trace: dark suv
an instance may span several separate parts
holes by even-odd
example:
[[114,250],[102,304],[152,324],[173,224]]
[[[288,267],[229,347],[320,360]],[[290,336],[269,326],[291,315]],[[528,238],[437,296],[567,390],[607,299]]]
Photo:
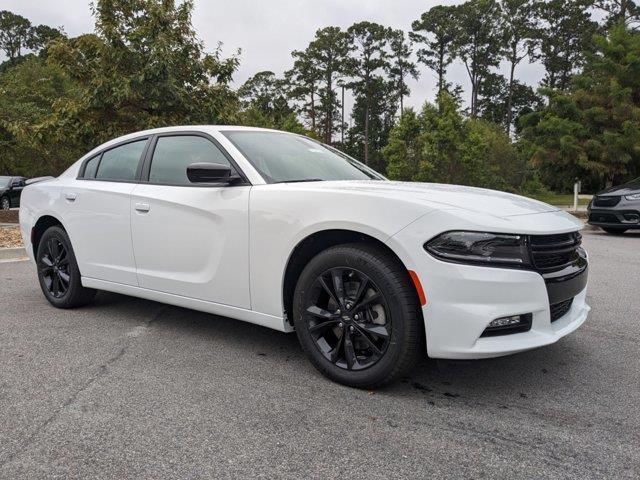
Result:
[[25,184],[25,177],[18,177],[0,176],[0,210],[8,210],[13,207],[19,207],[21,194]]
[[623,233],[629,229],[640,229],[640,177],[629,182],[619,186],[609,188],[600,192],[594,196],[588,207],[588,223],[600,227],[606,232],[618,234]]

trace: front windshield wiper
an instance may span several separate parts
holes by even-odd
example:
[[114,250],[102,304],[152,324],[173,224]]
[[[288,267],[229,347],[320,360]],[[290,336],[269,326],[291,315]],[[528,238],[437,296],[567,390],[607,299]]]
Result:
[[295,183],[310,182],[323,181],[323,179],[319,178],[309,178],[307,179],[285,180],[276,182],[274,183]]

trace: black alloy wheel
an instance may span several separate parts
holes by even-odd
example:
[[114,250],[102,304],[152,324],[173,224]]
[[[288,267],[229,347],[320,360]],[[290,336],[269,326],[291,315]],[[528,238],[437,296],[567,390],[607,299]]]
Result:
[[299,276],[294,293],[292,314],[296,332],[302,348],[315,368],[334,381],[357,388],[378,388],[390,383],[407,374],[421,355],[425,355],[423,318],[417,293],[407,271],[398,258],[382,246],[363,242],[334,246],[322,251],[312,258]]
[[305,317],[309,332],[317,348],[326,359],[340,368],[348,370],[359,370],[367,368],[377,363],[386,351],[389,344],[392,326],[387,303],[380,290],[370,278],[362,272],[352,268],[333,268],[318,275],[306,300]]
[[65,296],[69,289],[70,284],[69,261],[69,255],[67,249],[58,238],[54,237],[48,238],[41,251],[38,261],[38,268],[48,292],[53,298],[59,299]]
[[96,290],[83,287],[81,276],[69,237],[64,229],[58,226],[52,226],[44,232],[38,243],[36,253],[36,260],[39,282],[45,298],[54,306],[58,308],[74,308],[90,302],[95,296]]
[[2,198],[0,201],[0,209],[3,210],[9,210],[10,208],[10,202],[8,198],[6,197],[2,197]]

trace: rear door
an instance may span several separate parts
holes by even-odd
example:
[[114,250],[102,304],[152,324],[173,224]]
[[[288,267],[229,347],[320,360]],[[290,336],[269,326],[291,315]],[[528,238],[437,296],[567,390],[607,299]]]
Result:
[[229,165],[238,173],[238,168],[225,150],[211,136],[198,132],[182,132],[157,136],[150,147],[140,183],[132,193],[132,234],[139,285],[148,289],[243,308],[250,308],[249,285],[248,228],[249,182],[243,182],[231,186],[192,184],[186,177],[186,167],[193,163],[209,162]]
[[64,219],[83,276],[133,286],[138,284],[131,237],[131,194],[139,177],[148,140],[145,136],[110,148],[87,160],[81,169],[79,177],[63,187],[61,200],[65,205]]

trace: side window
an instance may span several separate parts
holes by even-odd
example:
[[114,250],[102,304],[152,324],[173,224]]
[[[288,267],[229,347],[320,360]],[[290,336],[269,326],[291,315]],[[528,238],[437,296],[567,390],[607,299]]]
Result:
[[100,157],[100,155],[96,155],[88,161],[85,165],[85,169],[84,171],[83,178],[91,179],[95,178],[96,172]]
[[186,175],[187,166],[194,163],[216,163],[230,166],[230,163],[220,149],[208,139],[202,137],[186,135],[182,136],[167,136],[158,138],[151,163],[149,175],[149,183],[155,183],[185,185],[191,184]]
[[95,178],[101,180],[124,181],[133,181],[147,140],[136,141],[119,146],[104,152],[98,166],[97,172]]

